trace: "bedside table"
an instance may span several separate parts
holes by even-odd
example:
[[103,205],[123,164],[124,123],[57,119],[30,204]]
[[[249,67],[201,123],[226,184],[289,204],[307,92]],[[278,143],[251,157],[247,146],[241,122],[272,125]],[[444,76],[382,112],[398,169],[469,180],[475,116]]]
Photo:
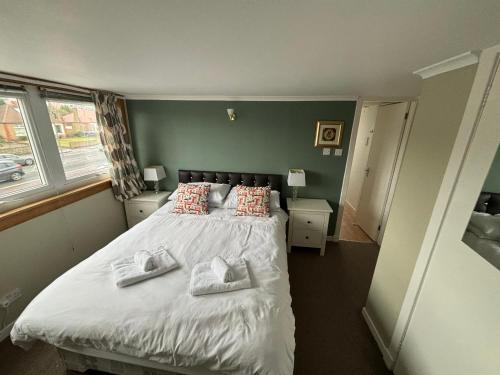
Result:
[[294,201],[290,198],[287,198],[287,203],[289,214],[289,222],[287,248],[289,253],[292,246],[308,247],[315,248],[320,248],[320,255],[323,256],[325,251],[327,233],[330,215],[333,211],[327,201],[323,199],[298,199]]
[[140,195],[124,201],[128,227],[130,228],[145,219],[156,210],[166,203],[171,192],[165,191],[161,191],[157,194],[153,191],[145,191]]

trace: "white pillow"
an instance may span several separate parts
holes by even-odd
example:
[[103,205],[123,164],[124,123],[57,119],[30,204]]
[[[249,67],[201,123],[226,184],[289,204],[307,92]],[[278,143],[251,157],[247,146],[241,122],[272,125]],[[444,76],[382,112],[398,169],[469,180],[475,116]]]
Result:
[[236,187],[233,187],[226,198],[223,205],[222,204],[222,208],[231,209],[236,209],[237,205],[237,194]]
[[469,224],[467,229],[475,234],[479,237],[483,239],[487,239],[491,240],[500,241],[500,215],[493,215],[486,213],[481,213],[473,211],[470,220]]
[[[237,188],[233,187],[226,198],[223,205],[222,204],[222,208],[231,209],[236,209],[237,207],[237,194],[236,189]],[[271,210],[280,208],[280,192],[275,190],[271,190],[270,201],[270,208]]]
[[270,208],[271,210],[280,208],[280,192],[275,190],[271,190],[270,203]]
[[[223,203],[231,188],[232,187],[228,184],[208,183],[204,182],[192,182],[191,184],[207,184],[211,186],[209,195],[208,199],[208,203],[210,207],[220,207]],[[177,189],[167,198],[170,200],[176,200],[177,194]]]

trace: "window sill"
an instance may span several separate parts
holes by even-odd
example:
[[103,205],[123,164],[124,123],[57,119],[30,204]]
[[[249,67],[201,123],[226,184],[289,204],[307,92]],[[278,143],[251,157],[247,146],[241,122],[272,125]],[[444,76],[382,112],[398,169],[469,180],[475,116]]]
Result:
[[4,230],[32,219],[68,205],[105,190],[111,187],[111,179],[106,179],[101,181],[89,184],[66,192],[59,195],[54,196],[29,204],[11,210],[0,214],[0,231]]

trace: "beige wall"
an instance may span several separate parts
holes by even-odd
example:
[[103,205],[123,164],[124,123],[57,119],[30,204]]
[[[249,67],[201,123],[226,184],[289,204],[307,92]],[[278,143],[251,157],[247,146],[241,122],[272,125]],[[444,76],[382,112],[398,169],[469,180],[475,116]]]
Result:
[[108,243],[127,229],[124,212],[123,204],[114,199],[111,188],[99,193],[6,230],[0,232],[0,297],[18,286],[22,290],[23,296],[9,307],[9,312],[5,322],[9,323],[15,319],[29,302],[45,287],[57,277]]
[[365,177],[365,171],[371,146],[371,141],[376,120],[378,109],[377,105],[367,106],[362,108],[357,136],[355,144],[355,153],[354,153],[348,188],[346,196],[346,200],[349,205],[356,210],[358,206],[364,181]]
[[429,263],[423,276],[424,280],[405,336],[401,348],[394,373],[398,375],[498,375],[500,371],[500,271],[463,242],[462,237],[492,161],[497,151],[500,139],[500,69],[496,73],[496,78],[491,86],[486,103],[476,127],[475,121],[479,109],[500,49],[498,45],[481,52],[477,73],[465,114],[440,193],[439,199],[445,201],[446,211],[431,253],[421,256]]
[[391,338],[424,236],[460,124],[476,70],[476,66],[469,66],[433,77],[423,81],[421,94],[413,126],[409,138],[396,187],[393,201],[366,305],[366,310],[380,334],[385,346],[389,346]]

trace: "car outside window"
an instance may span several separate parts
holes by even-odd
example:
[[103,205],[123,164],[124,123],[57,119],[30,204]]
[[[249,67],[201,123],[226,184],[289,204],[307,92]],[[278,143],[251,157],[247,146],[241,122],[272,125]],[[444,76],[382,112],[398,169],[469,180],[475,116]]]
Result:
[[20,97],[0,95],[0,159],[3,163],[0,178],[0,198],[16,195],[20,193],[27,192],[41,188],[47,184],[39,165],[34,147],[33,130],[28,118],[24,99]]

